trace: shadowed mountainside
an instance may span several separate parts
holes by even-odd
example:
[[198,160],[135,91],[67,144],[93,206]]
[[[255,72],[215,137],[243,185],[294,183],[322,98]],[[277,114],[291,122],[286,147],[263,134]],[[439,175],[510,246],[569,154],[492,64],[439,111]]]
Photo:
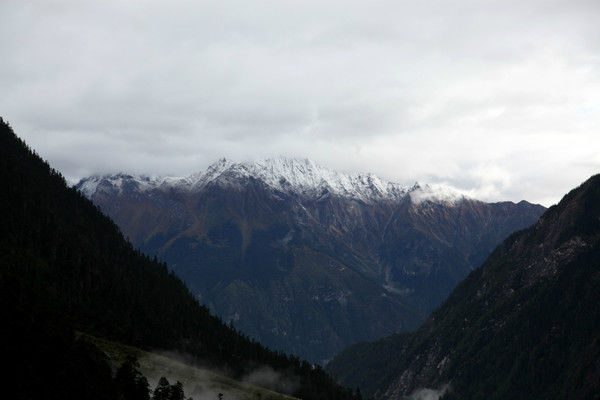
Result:
[[420,388],[440,389],[450,385],[443,399],[596,399],[600,392],[600,315],[598,307],[600,300],[600,175],[596,175],[565,196],[559,204],[548,209],[535,225],[512,235],[495,250],[481,267],[467,277],[416,333],[394,335],[375,342],[354,345],[341,352],[326,368],[343,382],[360,385],[363,393],[381,399],[400,399]]
[[297,358],[270,351],[224,324],[199,304],[179,278],[167,269],[166,264],[154,261],[134,249],[123,237],[116,225],[75,189],[67,187],[63,177],[26,146],[13,132],[9,125],[0,119],[0,276],[0,319],[1,347],[4,362],[11,367],[6,378],[17,398],[113,398],[110,371],[101,353],[74,337],[74,329],[145,349],[175,350],[190,355],[208,367],[224,370],[232,377],[239,377],[263,366],[268,366],[285,377],[296,379],[298,384],[290,395],[309,399],[354,399],[353,393],[337,385],[319,368]]

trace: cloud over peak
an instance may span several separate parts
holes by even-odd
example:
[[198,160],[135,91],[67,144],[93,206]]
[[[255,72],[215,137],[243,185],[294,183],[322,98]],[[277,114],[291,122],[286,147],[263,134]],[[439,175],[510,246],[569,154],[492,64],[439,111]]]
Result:
[[0,48],[4,62],[0,64],[0,112],[26,140],[71,180],[92,173],[127,171],[154,174],[188,174],[223,156],[238,159],[283,155],[306,157],[347,172],[369,170],[395,181],[446,182],[490,200],[529,200],[549,204],[600,167],[600,56],[599,4],[595,1],[443,1],[429,2],[387,1],[270,2],[264,1],[211,2],[109,1],[101,3],[82,1],[24,2],[7,0],[1,4]]

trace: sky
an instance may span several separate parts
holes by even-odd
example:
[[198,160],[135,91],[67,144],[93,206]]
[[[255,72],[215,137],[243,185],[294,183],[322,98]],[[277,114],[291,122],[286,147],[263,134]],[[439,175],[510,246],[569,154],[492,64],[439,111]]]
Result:
[[221,157],[242,161],[281,155],[311,159],[324,166],[344,172],[371,172],[398,183],[446,183],[486,201],[525,200],[550,206],[600,168],[600,1],[502,0],[290,1],[23,1],[1,0],[0,9],[0,114],[22,138],[71,182],[88,175],[120,172],[181,176],[201,171]]

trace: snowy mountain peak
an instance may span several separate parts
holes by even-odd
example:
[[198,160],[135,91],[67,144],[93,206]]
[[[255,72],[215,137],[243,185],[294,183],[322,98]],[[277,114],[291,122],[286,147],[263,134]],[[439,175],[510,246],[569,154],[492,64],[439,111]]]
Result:
[[417,182],[411,187],[406,187],[396,183],[383,180],[372,174],[345,174],[322,167],[309,159],[300,159],[284,157],[277,157],[248,162],[234,162],[223,158],[210,165],[205,172],[193,174],[187,177],[155,177],[120,174],[100,177],[95,176],[81,180],[76,186],[85,196],[90,197],[99,190],[121,192],[126,189],[145,191],[153,189],[176,189],[198,191],[210,184],[215,184],[233,187],[243,187],[249,179],[257,180],[279,191],[314,197],[331,194],[369,202],[380,200],[399,200],[409,196],[411,201],[416,204],[426,201],[450,203],[452,204],[464,198],[463,194],[452,188],[441,185],[421,185]]
[[236,163],[222,159],[211,165],[205,174],[199,177],[194,184],[195,187],[200,187],[212,182],[234,185],[239,184],[245,178],[253,178],[261,181],[269,186],[281,191],[309,195],[320,195],[324,193],[328,193],[360,199],[365,201],[388,198],[396,198],[407,193],[407,189],[400,185],[384,181],[372,174],[345,174],[322,167],[309,159],[299,159],[283,157],[267,158],[251,162],[244,162]]
[[430,184],[420,185],[418,182],[409,190],[409,193],[412,203],[416,204],[420,204],[425,201],[429,201],[437,203],[447,203],[454,204],[466,198],[467,196],[457,190],[446,185],[436,184]]

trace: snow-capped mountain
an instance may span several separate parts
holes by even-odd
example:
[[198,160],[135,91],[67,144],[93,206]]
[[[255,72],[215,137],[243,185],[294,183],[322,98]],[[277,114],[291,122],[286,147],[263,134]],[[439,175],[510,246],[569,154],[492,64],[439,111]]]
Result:
[[193,174],[186,177],[155,177],[120,174],[108,176],[95,176],[82,180],[77,187],[89,198],[99,187],[120,192],[126,187],[140,191],[173,189],[192,191],[198,191],[212,183],[233,187],[243,187],[248,179],[259,180],[271,188],[286,193],[307,196],[320,196],[326,193],[371,203],[382,200],[399,200],[409,196],[412,202],[417,204],[427,200],[452,204],[465,198],[464,194],[453,188],[443,185],[421,185],[417,182],[412,186],[404,186],[394,182],[386,181],[373,174],[346,174],[322,167],[308,159],[298,159],[280,157],[264,159],[252,162],[233,162],[223,158],[210,165],[205,172]]
[[297,354],[312,361],[323,361],[348,344],[416,327],[433,307],[437,306],[462,278],[479,265],[494,247],[509,234],[534,222],[545,208],[525,202],[486,203],[468,197],[449,187],[430,185],[404,186],[383,180],[371,174],[344,174],[321,167],[308,160],[277,158],[248,162],[217,161],[202,172],[185,177],[153,177],[122,174],[84,179],[76,186],[115,221],[135,246],[150,255],[157,254],[181,277],[196,296],[224,319],[233,321],[238,329],[273,348]]

